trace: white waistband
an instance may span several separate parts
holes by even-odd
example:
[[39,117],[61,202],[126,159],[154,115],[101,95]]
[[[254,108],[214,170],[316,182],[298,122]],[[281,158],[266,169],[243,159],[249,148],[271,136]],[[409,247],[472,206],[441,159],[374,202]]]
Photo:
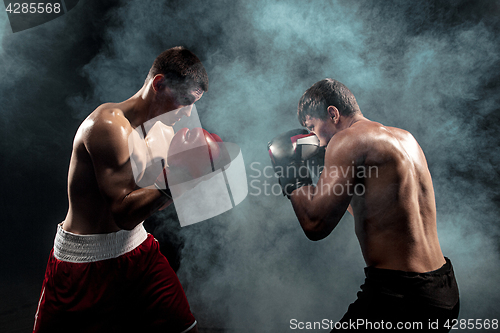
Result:
[[147,233],[143,226],[143,223],[138,224],[133,230],[121,230],[113,233],[101,234],[80,235],[62,230],[62,223],[58,225],[56,236],[54,242],[54,256],[58,259],[63,261],[80,263],[89,262],[93,262],[117,257],[126,253],[134,249],[142,243],[147,237]]

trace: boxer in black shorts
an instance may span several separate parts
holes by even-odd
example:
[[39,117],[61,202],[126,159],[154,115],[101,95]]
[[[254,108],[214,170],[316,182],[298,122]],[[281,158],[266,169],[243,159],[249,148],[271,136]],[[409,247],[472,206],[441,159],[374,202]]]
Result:
[[343,326],[349,330],[358,319],[364,319],[356,330],[370,330],[383,322],[386,329],[402,329],[406,331],[422,332],[430,329],[434,332],[449,332],[449,327],[453,325],[452,319],[458,318],[459,306],[459,300],[458,290],[452,266],[447,257],[446,262],[442,267],[434,271],[423,273],[409,272],[369,267],[365,268],[366,281],[361,287],[362,291],[358,291],[358,299],[350,305],[347,312],[340,321],[339,328]]
[[[350,306],[341,322],[363,320],[400,322],[423,321],[423,326],[420,331],[428,329],[429,323],[437,320],[444,331],[443,325],[458,317],[459,301],[458,289],[451,262],[443,256],[438,239],[436,223],[436,208],[432,180],[423,151],[413,136],[402,129],[387,126],[371,121],[364,117],[351,91],[341,83],[332,79],[325,79],[318,82],[306,91],[299,101],[298,116],[300,123],[318,137],[320,146],[326,147],[323,172],[314,186],[308,172],[290,172],[303,169],[307,162],[300,157],[291,137],[288,141],[281,136],[270,143],[270,151],[274,164],[280,163],[279,178],[284,192],[290,199],[303,231],[309,239],[316,241],[328,237],[347,210],[354,216],[355,230],[366,264],[366,281],[358,295],[358,299]],[[339,325],[345,329],[371,329],[365,326]]]

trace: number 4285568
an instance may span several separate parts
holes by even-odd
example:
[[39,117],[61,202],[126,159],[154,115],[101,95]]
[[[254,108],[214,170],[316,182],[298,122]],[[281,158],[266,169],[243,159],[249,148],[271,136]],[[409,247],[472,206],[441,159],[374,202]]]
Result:
[[9,3],[5,11],[11,14],[25,14],[32,13],[30,14],[40,13],[38,14],[45,13],[61,13],[61,4],[56,2],[57,3]]
[[499,328],[499,320],[497,319],[454,319],[452,320],[447,320],[443,326],[448,329],[486,329],[486,330],[491,329],[495,330]]

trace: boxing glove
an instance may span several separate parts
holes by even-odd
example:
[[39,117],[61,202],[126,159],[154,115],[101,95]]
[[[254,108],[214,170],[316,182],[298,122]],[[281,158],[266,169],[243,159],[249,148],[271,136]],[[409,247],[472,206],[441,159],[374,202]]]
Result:
[[306,129],[295,129],[286,132],[276,137],[268,143],[268,149],[272,163],[282,189],[283,194],[289,198],[292,192],[300,187],[312,184],[312,178],[308,166],[308,161],[316,157],[320,154],[322,149],[319,145],[319,141],[315,134],[310,134]]
[[169,187],[168,180],[169,168],[165,166],[165,162],[162,158],[161,163],[163,167],[161,172],[156,179],[154,183],[154,185],[162,194],[171,199],[172,198],[172,194]]
[[164,168],[162,172],[155,181],[155,186],[160,190],[166,190],[165,195],[171,195],[168,189],[170,185],[175,185],[185,183],[191,186],[183,186],[184,190],[194,187],[197,183],[192,180],[202,181],[207,176],[213,175],[216,170],[220,169],[229,164],[230,160],[229,154],[222,141],[218,135],[212,134],[201,128],[195,128],[190,130],[187,128],[183,128],[175,134],[170,144],[167,161],[168,163],[168,168]]
[[228,150],[224,144],[223,140],[216,134],[214,133],[210,133],[210,134],[214,141],[218,143],[219,149],[219,153],[218,158],[214,160],[214,162],[213,166],[214,170],[223,169],[227,169],[231,161],[231,158]]

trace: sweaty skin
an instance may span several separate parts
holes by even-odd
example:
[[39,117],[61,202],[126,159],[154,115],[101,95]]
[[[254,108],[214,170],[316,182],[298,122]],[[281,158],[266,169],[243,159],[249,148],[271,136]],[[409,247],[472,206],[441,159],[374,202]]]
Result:
[[202,97],[203,91],[191,88],[184,96],[162,85],[163,75],[158,75],[143,86],[133,97],[121,103],[109,103],[101,105],[83,121],[75,136],[68,174],[68,187],[69,209],[62,226],[64,230],[78,234],[90,234],[114,232],[121,229],[130,230],[155,212],[173,202],[154,188],[140,188],[136,185],[130,161],[128,139],[131,132],[145,122],[167,112],[173,112],[176,120],[180,119],[187,108]]
[[[172,126],[183,116],[190,116],[192,105],[203,96],[203,90],[192,82],[180,87],[169,85],[163,74],[158,74],[146,80],[142,88],[130,98],[120,103],[109,103],[101,105],[84,120],[75,135],[68,176],[68,190],[69,208],[65,219],[61,225],[64,230],[77,234],[94,234],[115,232],[122,229],[131,230],[155,212],[168,206],[173,201],[152,186],[141,188],[136,184],[132,167],[129,146],[129,137],[132,131],[150,120],[167,113],[165,127]],[[170,133],[173,138],[174,132],[166,129],[167,147]],[[189,332],[197,333],[198,329],[196,324]],[[168,155],[168,147],[164,154]]]
[[73,151],[70,163],[68,179],[69,210],[63,226],[67,231],[80,234],[107,233],[117,231],[121,229],[131,229],[160,208],[166,201],[159,191],[138,188],[134,180],[129,156],[128,137],[133,129],[121,110],[110,104],[101,106],[84,121],[78,130],[73,143]]
[[431,177],[423,151],[413,136],[404,130],[386,126],[369,120],[360,115],[343,120],[350,125],[335,133],[329,133],[326,124],[316,118],[308,118],[305,125],[310,128],[317,127],[313,130],[324,144],[328,143],[325,158],[325,167],[316,187],[312,186],[304,187],[293,192],[291,198],[294,209],[301,225],[308,238],[318,240],[328,236],[336,226],[348,208],[355,220],[355,230],[366,264],[378,268],[416,272],[427,272],[440,268],[445,262],[438,240],[436,224],[436,211],[434,193]]

